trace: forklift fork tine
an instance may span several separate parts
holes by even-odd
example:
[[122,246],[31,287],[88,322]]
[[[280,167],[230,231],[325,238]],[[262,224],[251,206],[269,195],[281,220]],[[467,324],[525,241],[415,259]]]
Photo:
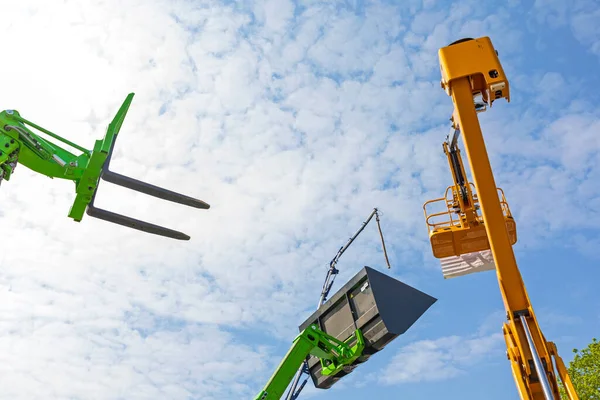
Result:
[[189,240],[190,236],[178,231],[173,230],[160,226],[126,216],[95,207],[92,200],[87,207],[87,213],[89,216],[117,224],[149,233],[180,240]]
[[209,209],[210,205],[201,200],[197,199],[175,192],[141,181],[107,170],[102,174],[102,179],[106,181],[126,188],[153,196],[158,198],[188,206],[201,209]]
[[[162,199],[196,208],[205,209],[209,209],[210,205],[200,200],[175,192],[126,176],[110,171],[109,167],[117,137],[126,112],[131,101],[132,95],[130,95],[109,127],[114,133],[111,136],[111,141],[105,161],[100,172],[100,179],[126,188]],[[90,216],[127,227],[158,235],[180,240],[190,240],[189,236],[181,232],[173,230],[106,210],[95,207],[94,203],[96,195],[100,182],[99,181],[88,205],[86,213]]]
[[[189,236],[181,232],[173,230],[130,217],[99,208],[94,206],[95,199],[99,185],[99,181],[97,186],[88,205],[86,212],[89,216],[120,225],[149,233],[180,240],[190,240]],[[111,179],[111,174],[120,177],[128,179],[135,180],[112,172],[108,169],[112,155],[116,137],[111,144],[109,152],[102,169],[100,179],[119,185],[119,179],[116,183]],[[140,181],[135,181],[139,184],[153,186]],[[121,186],[129,187],[130,186],[122,185]],[[109,179],[106,178],[108,174]]]
[[115,143],[118,136],[117,134],[112,143],[106,160],[102,170],[101,179],[106,181],[126,188],[153,196],[158,198],[188,206],[201,209],[209,209],[210,205],[203,201],[166,189],[114,172],[109,169]]

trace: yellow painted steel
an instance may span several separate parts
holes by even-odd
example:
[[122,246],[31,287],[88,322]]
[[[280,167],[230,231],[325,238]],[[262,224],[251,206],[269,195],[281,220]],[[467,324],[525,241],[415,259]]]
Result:
[[[506,215],[496,185],[474,103],[474,96],[481,96],[490,107],[493,101],[503,98],[509,100],[509,84],[489,37],[456,42],[439,50],[439,55],[442,77],[442,87],[454,102],[453,124],[455,129],[460,130],[469,163],[487,237],[494,259],[501,293],[507,314],[507,321],[502,328],[507,346],[507,354],[521,399],[547,399],[534,365],[534,351],[539,355],[548,383],[545,393],[559,400],[557,377],[553,363],[553,357],[557,364],[558,374],[565,385],[571,400],[579,400],[553,343],[546,341],[540,329],[517,264],[506,222]],[[527,331],[533,342],[532,349],[528,344]],[[521,321],[521,316],[525,316],[526,326]]]
[[[454,149],[459,171],[455,171],[448,143],[443,144],[453,178],[454,185],[447,188],[444,197],[428,201],[423,206],[433,254],[437,258],[442,258],[489,250],[490,246],[485,229],[483,217],[479,211],[479,201],[473,184],[465,181],[466,185],[460,188],[458,174],[465,178],[466,175],[459,148]],[[516,224],[509,207],[502,189],[497,189],[499,195],[504,219],[508,230],[510,242],[513,246],[517,242]],[[443,203],[445,210],[435,213],[428,213],[427,206]]]
[[547,342],[550,353],[554,359],[560,377],[566,391],[570,399],[578,399],[578,396],[576,392],[573,384],[571,380],[566,367],[563,360],[558,354],[556,346],[553,342]]

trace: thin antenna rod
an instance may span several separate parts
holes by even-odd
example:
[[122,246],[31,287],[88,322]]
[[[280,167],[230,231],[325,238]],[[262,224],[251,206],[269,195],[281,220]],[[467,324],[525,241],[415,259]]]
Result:
[[376,220],[381,240],[385,259],[388,267],[389,270],[391,267],[387,253],[384,239],[380,223],[379,212],[378,214],[377,209],[375,209],[376,215]]

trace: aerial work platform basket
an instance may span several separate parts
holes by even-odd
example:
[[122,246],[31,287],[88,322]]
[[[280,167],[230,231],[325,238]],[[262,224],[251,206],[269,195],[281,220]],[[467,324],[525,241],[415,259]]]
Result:
[[[476,217],[471,223],[467,223],[465,218],[461,215],[458,200],[453,186],[449,186],[444,197],[428,201],[423,206],[433,254],[437,258],[455,257],[465,254],[480,252],[491,249],[490,247],[474,184],[469,183],[471,190]],[[516,225],[502,189],[497,188],[501,206],[509,236],[512,246],[517,242]],[[428,213],[428,206],[438,206],[442,205],[442,211]]]

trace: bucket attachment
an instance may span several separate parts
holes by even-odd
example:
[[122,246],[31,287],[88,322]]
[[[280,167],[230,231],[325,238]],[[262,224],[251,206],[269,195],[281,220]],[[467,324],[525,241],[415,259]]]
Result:
[[358,364],[365,362],[374,354],[378,352],[398,336],[403,334],[438,300],[391,277],[369,267],[364,267],[301,325],[298,329],[302,331],[313,323],[323,331],[341,341],[347,341],[350,346],[355,344],[351,339],[358,328],[361,332],[366,346],[355,362],[334,375],[323,375],[320,360],[312,355],[307,359],[309,372],[315,386],[322,389],[328,389],[341,378],[354,370]]
[[190,240],[189,236],[183,233],[99,208],[95,206],[94,202],[100,179],[124,187],[162,199],[200,209],[209,209],[210,205],[203,201],[143,182],[114,172],[109,169],[110,163],[117,137],[134,95],[132,92],[127,97],[108,127],[104,140],[97,140],[81,179],[76,184],[76,198],[68,216],[79,222],[86,208],[89,216],[135,229],[154,234],[180,240]]

